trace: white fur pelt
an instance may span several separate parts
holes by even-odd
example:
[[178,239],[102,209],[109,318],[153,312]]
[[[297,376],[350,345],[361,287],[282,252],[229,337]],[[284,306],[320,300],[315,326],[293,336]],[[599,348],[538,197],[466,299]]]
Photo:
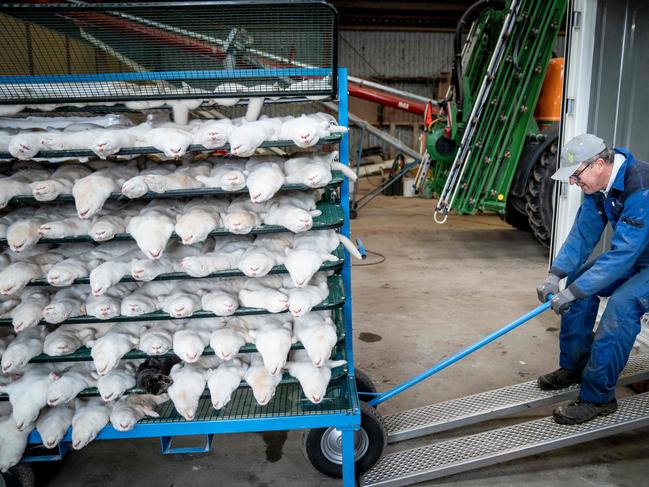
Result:
[[113,192],[120,192],[122,185],[129,179],[137,175],[139,171],[134,163],[124,163],[96,171],[89,175],[76,181],[73,186],[72,191],[78,215],[82,219],[90,218],[100,210],[105,202]]
[[261,277],[266,275],[271,271],[274,266],[283,264],[287,252],[293,244],[293,235],[289,233],[282,233],[277,234],[261,235],[255,239],[254,243],[245,250],[238,263],[238,267],[247,277]]
[[271,141],[278,140],[281,128],[281,120],[276,118],[268,118],[242,124],[234,128],[229,135],[228,139],[231,154],[240,157],[249,157],[253,155],[258,147],[260,147],[264,141]]
[[254,396],[258,404],[262,406],[266,405],[271,401],[275,394],[276,389],[282,378],[281,374],[275,375],[271,375],[267,370],[264,364],[263,359],[260,354],[251,354],[249,368],[245,371],[244,379],[251,388]]
[[199,198],[188,201],[184,206],[176,219],[175,230],[176,234],[181,238],[183,244],[188,245],[203,242],[211,232],[222,225],[222,220],[221,215],[227,211],[229,206],[228,202],[224,200],[211,198]]
[[91,169],[85,165],[75,164],[62,164],[50,175],[45,179],[36,181],[31,184],[31,192],[35,199],[39,201],[49,201],[53,200],[62,194],[70,194],[73,186],[76,181],[91,174]]
[[337,125],[336,119],[331,115],[320,112],[318,113],[292,118],[287,120],[282,123],[280,131],[280,136],[282,140],[291,140],[296,146],[304,148],[316,145],[321,138],[328,137],[335,133],[345,133],[349,130],[346,127]]
[[46,322],[58,324],[69,318],[85,315],[85,302],[89,294],[89,290],[87,286],[83,285],[79,285],[70,287],[63,288],[55,293],[52,297],[49,304],[43,309],[43,318]]
[[0,178],[0,208],[4,208],[13,197],[21,195],[29,195],[32,191],[32,185],[36,182],[49,176],[49,170],[32,169],[28,170],[19,171],[7,177]]
[[341,233],[331,230],[322,230],[303,233],[296,235],[291,249],[287,250],[283,263],[292,279],[296,287],[302,287],[311,280],[314,275],[325,261],[337,262],[338,258],[332,253],[342,243],[352,256],[360,260],[362,256],[353,243]]
[[265,218],[269,202],[261,203],[254,203],[245,195],[241,195],[233,200],[230,204],[226,212],[222,217],[224,227],[230,232],[236,234],[248,234],[257,226],[261,225]]
[[238,191],[245,187],[246,183],[245,166],[247,160],[243,159],[230,158],[223,160],[213,160],[214,164],[208,176],[197,175],[196,178],[199,182],[203,183],[205,187],[214,188],[219,188],[225,191]]
[[290,359],[286,364],[286,369],[290,375],[298,379],[305,395],[308,400],[315,404],[319,404],[325,398],[327,387],[331,378],[331,369],[347,364],[345,360],[327,360],[318,367],[313,364],[307,353],[303,350],[296,350],[290,354]]
[[266,212],[264,215],[264,223],[268,225],[276,225],[281,226],[295,233],[302,232],[310,230],[313,225],[313,218],[320,215],[321,211],[317,209],[316,204],[321,198],[322,194],[321,190],[317,190],[310,192],[292,192],[281,195],[267,202]]
[[302,184],[314,188],[318,188],[326,186],[332,180],[332,170],[340,170],[349,178],[355,182],[358,176],[346,165],[338,162],[339,151],[333,151],[325,155],[312,154],[295,156],[287,160],[284,165],[284,169],[287,183]]
[[176,216],[182,207],[182,202],[170,200],[154,200],[141,210],[137,216],[130,219],[126,229],[129,234],[133,237],[144,254],[151,259],[156,259],[160,258],[174,229]]
[[182,271],[194,277],[204,277],[216,272],[237,268],[240,258],[252,243],[252,239],[247,236],[238,236],[234,237],[216,238],[214,247],[211,252],[203,253],[183,258],[180,262],[180,267]]
[[245,167],[247,175],[246,182],[251,201],[257,203],[261,203],[269,200],[276,194],[285,182],[284,173],[281,166],[285,161],[279,157],[253,157],[248,160]]
[[200,163],[194,163],[184,164],[168,174],[161,174],[149,173],[143,177],[150,191],[157,193],[164,193],[168,191],[200,188],[204,184],[196,179],[199,176],[207,176],[212,168],[211,164]]

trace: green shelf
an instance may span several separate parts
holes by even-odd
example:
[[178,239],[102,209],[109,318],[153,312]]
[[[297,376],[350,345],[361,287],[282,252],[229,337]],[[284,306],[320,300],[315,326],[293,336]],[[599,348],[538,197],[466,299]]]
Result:
[[[316,230],[335,229],[341,227],[344,221],[344,212],[340,206],[329,201],[321,201],[317,203],[317,208],[323,213],[317,217],[313,218],[313,226],[311,230]],[[83,235],[56,239],[50,238],[39,239],[38,243],[45,244],[55,244],[81,242],[96,242],[89,236]],[[291,231],[281,226],[273,225],[261,225],[253,228],[250,234],[258,234],[281,233],[289,232]],[[228,236],[233,234],[223,228],[210,232],[209,236]],[[118,234],[111,240],[116,241],[127,241],[134,239],[128,234]],[[7,245],[7,239],[0,239],[0,245]],[[173,232],[171,239],[179,240],[179,237]]]
[[[257,403],[250,388],[240,388],[235,391],[230,402],[220,410],[214,409],[209,398],[204,398],[200,400],[194,421],[207,421],[257,419],[275,417],[297,416],[327,414],[353,414],[353,404],[350,398],[350,388],[347,380],[338,380],[328,386],[325,398],[320,404],[313,404],[305,397],[299,383],[288,383],[279,385],[273,398],[267,405],[261,406]],[[151,424],[187,422],[175,409],[172,402],[168,401],[157,408],[160,418],[145,418],[138,424]]]
[[[45,159],[54,158],[83,158],[88,157],[97,158],[98,156],[90,150],[48,150],[39,152],[36,157]],[[161,154],[161,151],[153,147],[134,147],[130,148],[124,148],[110,157],[133,155],[156,154]],[[230,152],[230,147],[229,143],[217,148],[208,149],[201,145],[196,145],[192,144],[188,148],[187,152]],[[294,142],[289,140],[279,140],[275,141],[266,141],[261,144],[259,148],[278,148],[295,147]],[[342,140],[342,134],[336,134],[328,137],[320,139],[317,146],[336,144]],[[13,159],[14,157],[9,152],[0,152],[0,159]]]
[[[180,319],[171,317],[168,313],[157,311],[139,316],[119,316],[106,320],[101,320],[94,317],[82,316],[71,318],[60,323],[58,325],[72,324],[93,323],[134,322]],[[329,295],[323,302],[313,308],[313,311],[325,310],[343,307],[345,300],[345,295],[342,275],[338,274],[328,277]],[[265,309],[240,307],[233,316],[272,314]],[[215,314],[207,311],[200,310],[195,312],[192,316],[181,319],[193,319],[217,317]],[[12,318],[2,318],[0,321],[0,326],[12,326]],[[53,325],[42,320],[39,325]],[[287,311],[278,314],[289,313]]]
[[[177,280],[185,280],[214,278],[245,277],[244,273],[237,269],[231,269],[210,274],[203,277],[194,277],[190,276],[185,273],[178,272],[161,274],[152,281]],[[341,269],[344,263],[344,252],[341,244],[333,253],[339,259],[336,263],[328,261],[323,263],[319,270],[322,271],[335,271]],[[272,268],[269,274],[287,274],[288,272],[284,265],[279,265]],[[45,278],[31,281],[27,286],[51,286]],[[74,280],[72,284],[89,284],[89,277]],[[125,276],[118,282],[145,282],[139,281],[130,276]]]
[[[160,199],[167,199],[188,198],[201,196],[232,195],[247,194],[249,189],[245,188],[235,191],[226,191],[219,188],[194,188],[196,189],[172,190],[162,193],[149,192],[137,198],[131,199],[119,192],[112,192],[108,200],[126,201]],[[22,205],[37,205],[48,204],[75,203],[72,194],[64,194],[50,201],[38,201],[31,195],[24,195],[16,196],[10,200],[9,204]],[[339,171],[332,171],[332,180],[325,186],[321,188],[313,188],[300,184],[285,184],[280,188],[280,192],[300,190],[301,191],[307,191],[315,189],[331,189],[336,188],[342,184],[343,180],[343,174]]]

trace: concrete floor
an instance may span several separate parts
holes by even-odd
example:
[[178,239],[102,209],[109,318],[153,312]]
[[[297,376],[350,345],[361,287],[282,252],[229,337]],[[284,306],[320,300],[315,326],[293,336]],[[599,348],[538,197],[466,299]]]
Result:
[[[513,229],[491,215],[468,217],[452,216],[444,227],[432,221],[433,201],[381,196],[364,209],[352,224],[353,236],[362,238],[368,250],[385,255],[385,263],[370,265],[379,259],[374,255],[353,270],[354,336],[356,364],[370,374],[381,391],[390,388],[536,306],[535,286],[546,275],[547,254],[530,235]],[[314,471],[300,452],[300,431],[259,434],[226,435],[215,437],[213,450],[209,455],[161,456],[157,440],[95,442],[79,452],[70,453],[56,476],[49,474],[51,487],[161,486],[332,486],[341,484]],[[574,486],[607,486],[644,485],[649,471],[649,444],[646,440],[648,429],[443,479],[423,485]],[[545,314],[420,385],[380,406],[383,414],[526,381],[557,366],[559,318],[549,312]],[[466,433],[512,422],[512,419],[468,429]],[[520,416],[531,419],[549,413],[548,409]],[[420,440],[398,448],[420,445]]]

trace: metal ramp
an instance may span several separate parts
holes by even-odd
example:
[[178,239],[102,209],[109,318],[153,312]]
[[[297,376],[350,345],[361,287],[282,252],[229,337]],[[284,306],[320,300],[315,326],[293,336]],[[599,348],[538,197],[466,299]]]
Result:
[[[373,468],[358,480],[361,486],[392,486],[409,485],[564,447],[616,434],[649,425],[649,392],[620,400],[618,412],[581,425],[569,426],[556,424],[551,417],[522,423],[473,435],[464,436],[390,454],[384,455]],[[388,433],[388,441],[392,443],[453,429],[578,397],[579,387],[575,386],[557,391],[541,391],[536,386],[536,380],[398,413],[383,417]],[[618,386],[649,379],[649,354],[640,354],[630,358],[618,381]]]
[[360,486],[397,486],[408,485],[536,454],[541,453],[624,432],[649,425],[649,392],[619,400],[619,409],[611,415],[597,418],[581,425],[570,426],[557,424],[550,417],[436,443],[429,445],[383,456],[375,466],[360,479]]
[[[536,380],[439,403],[403,411],[383,417],[387,431],[389,444],[473,424],[552,404],[577,397],[579,390],[578,385],[557,391],[542,391],[536,385]],[[649,379],[649,354],[639,354],[630,358],[618,381],[619,386]]]

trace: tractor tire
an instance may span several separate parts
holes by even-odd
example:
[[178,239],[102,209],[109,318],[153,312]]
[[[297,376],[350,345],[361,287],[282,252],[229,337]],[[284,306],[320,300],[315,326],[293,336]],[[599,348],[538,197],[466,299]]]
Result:
[[525,198],[525,209],[532,232],[538,241],[546,248],[550,248],[552,225],[553,227],[553,216],[554,180],[550,179],[556,168],[556,160],[558,152],[558,131],[556,136],[535,161],[526,185]]
[[[517,204],[512,201],[519,198],[517,198],[510,196],[507,201],[505,213],[504,217],[504,221],[515,228],[520,230],[530,232],[531,228],[529,223],[529,219],[525,210],[525,201],[522,201],[522,204]],[[519,209],[522,205],[523,210]]]

